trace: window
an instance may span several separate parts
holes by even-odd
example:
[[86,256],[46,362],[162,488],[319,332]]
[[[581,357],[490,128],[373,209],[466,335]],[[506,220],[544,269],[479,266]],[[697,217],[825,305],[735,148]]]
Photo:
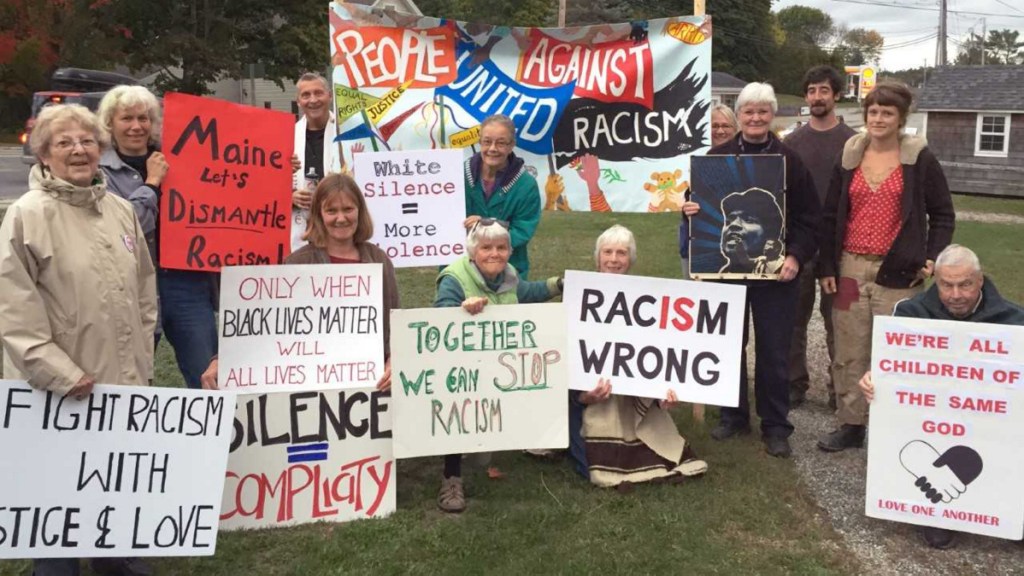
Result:
[[977,128],[976,133],[975,156],[1008,157],[1010,125],[1010,114],[989,114],[979,113],[977,117]]

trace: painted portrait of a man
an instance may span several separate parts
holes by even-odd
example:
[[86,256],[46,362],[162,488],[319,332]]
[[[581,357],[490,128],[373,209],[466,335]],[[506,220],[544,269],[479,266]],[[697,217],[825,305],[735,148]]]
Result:
[[751,188],[746,191],[729,194],[721,200],[721,212],[724,217],[720,241],[720,250],[726,261],[719,273],[762,274],[777,274],[784,263],[784,245],[783,241],[784,219],[782,210],[771,193],[759,188]]

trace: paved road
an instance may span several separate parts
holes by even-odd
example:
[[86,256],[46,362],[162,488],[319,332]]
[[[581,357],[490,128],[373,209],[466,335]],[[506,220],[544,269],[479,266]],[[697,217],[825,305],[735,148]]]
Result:
[[21,162],[21,147],[0,145],[0,201],[15,199],[26,191],[28,178],[29,166]]

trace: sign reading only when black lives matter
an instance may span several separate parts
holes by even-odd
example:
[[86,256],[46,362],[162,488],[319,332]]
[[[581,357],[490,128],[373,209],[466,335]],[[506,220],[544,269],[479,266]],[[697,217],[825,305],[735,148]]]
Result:
[[78,400],[32,389],[23,381],[4,380],[0,382],[0,510],[0,558],[134,557],[145,556],[206,556],[215,554],[219,524],[218,520],[235,405],[235,395],[184,389],[96,385],[87,399]]

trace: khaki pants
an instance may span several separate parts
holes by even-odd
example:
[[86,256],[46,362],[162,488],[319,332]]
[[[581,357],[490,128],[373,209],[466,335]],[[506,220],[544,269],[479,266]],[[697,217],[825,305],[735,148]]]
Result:
[[841,424],[867,425],[868,406],[857,384],[864,373],[870,369],[872,339],[873,317],[877,315],[891,315],[896,303],[919,293],[922,289],[921,285],[906,289],[896,289],[883,287],[874,282],[882,261],[882,256],[860,255],[842,252],[837,289],[832,308],[835,345],[835,356],[832,368],[833,379],[837,395],[837,416]]

